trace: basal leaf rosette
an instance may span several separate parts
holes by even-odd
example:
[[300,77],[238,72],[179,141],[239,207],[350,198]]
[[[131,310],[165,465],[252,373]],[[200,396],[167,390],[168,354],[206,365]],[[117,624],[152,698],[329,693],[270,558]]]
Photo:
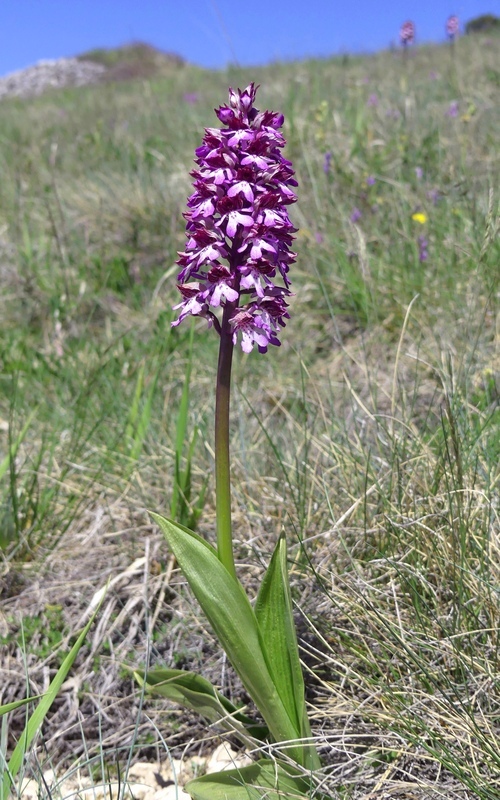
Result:
[[192,172],[194,192],[188,199],[188,209],[185,213],[187,243],[177,262],[181,268],[178,278],[182,301],[174,307],[179,310],[179,317],[172,324],[177,325],[189,315],[205,317],[220,335],[222,329],[216,310],[227,308],[233,343],[240,342],[243,351],[249,353],[256,344],[260,352],[266,352],[268,345],[280,345],[278,334],[289,316],[286,299],[290,294],[289,266],[297,258],[291,247],[295,230],[289,218],[287,207],[297,199],[292,187],[297,186],[291,163],[281,153],[286,141],[278,129],[283,125],[284,115],[270,111],[261,112],[253,106],[257,88],[252,82],[245,90],[229,90],[229,105],[221,106],[215,113],[224,127],[206,129],[202,145],[196,151],[196,169]]

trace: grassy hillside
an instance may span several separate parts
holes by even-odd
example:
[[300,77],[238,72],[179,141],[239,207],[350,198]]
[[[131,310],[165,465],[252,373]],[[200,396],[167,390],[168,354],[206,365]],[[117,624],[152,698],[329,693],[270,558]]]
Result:
[[[214,531],[213,423],[217,337],[199,320],[190,352],[190,324],[169,328],[177,298],[175,257],[185,243],[183,212],[190,187],[189,172],[205,126],[216,125],[213,108],[227,101],[227,87],[259,82],[258,106],[284,111],[287,150],[299,180],[299,200],[292,213],[298,232],[291,315],[281,347],[265,355],[236,356],[233,398],[233,490],[239,572],[251,591],[284,526],[290,542],[292,586],[308,679],[313,728],[325,765],[326,790],[337,798],[498,798],[500,790],[500,523],[500,354],[498,210],[499,40],[476,36],[446,47],[394,53],[209,72],[186,65],[161,78],[50,93],[32,101],[2,101],[0,119],[0,701],[9,702],[31,693],[43,692],[98,591],[111,581],[97,624],[28,759],[27,776],[48,764],[61,772],[78,764],[94,775],[130,758],[166,758],[159,732],[174,753],[212,748],[215,732],[165,702],[144,700],[121,665],[150,662],[198,669],[237,701],[245,699],[145,509],[169,513],[173,496],[177,418],[186,375],[191,367],[188,437],[195,436],[191,500],[207,490],[198,529],[210,539]],[[23,712],[15,712],[2,739],[9,750],[23,723]]]
[[152,46],[142,42],[132,42],[132,43],[114,48],[95,48],[78,55],[79,59],[86,62],[91,61],[107,68],[106,80],[125,80],[154,78],[160,78],[179,70],[185,63],[183,58],[175,54],[165,53]]

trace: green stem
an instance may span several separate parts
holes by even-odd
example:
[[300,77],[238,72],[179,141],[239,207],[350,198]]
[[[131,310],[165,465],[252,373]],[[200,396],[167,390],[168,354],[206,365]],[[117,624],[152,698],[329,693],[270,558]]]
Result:
[[216,513],[217,543],[219,560],[236,579],[236,574],[234,562],[232,538],[231,513],[231,501],[229,435],[230,389],[233,346],[231,329],[229,321],[234,309],[234,304],[226,303],[223,313],[220,335],[220,344],[217,377],[215,423],[215,462],[216,484]]

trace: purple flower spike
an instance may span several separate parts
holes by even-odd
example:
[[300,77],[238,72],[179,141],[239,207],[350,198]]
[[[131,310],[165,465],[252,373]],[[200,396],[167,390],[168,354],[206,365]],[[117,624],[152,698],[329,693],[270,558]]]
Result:
[[229,104],[214,111],[223,127],[206,129],[202,145],[196,151],[196,169],[192,172],[194,192],[189,198],[185,214],[187,243],[177,262],[181,269],[178,275],[181,302],[173,308],[180,310],[178,319],[171,324],[176,326],[187,316],[204,316],[219,334],[222,326],[213,309],[227,308],[234,343],[239,341],[244,352],[250,352],[256,344],[260,352],[266,352],[268,345],[280,345],[278,334],[288,316],[286,299],[290,294],[288,272],[297,255],[290,249],[295,231],[286,208],[297,199],[292,187],[297,187],[292,164],[280,153],[286,142],[279,130],[284,120],[283,115],[270,111],[261,112],[253,106],[257,88],[252,82],[244,91],[229,89]]
[[350,220],[352,223],[356,223],[361,219],[362,215],[362,213],[358,207],[354,207],[350,216]]
[[423,262],[427,261],[428,257],[428,242],[425,236],[420,235],[418,238],[419,262]]

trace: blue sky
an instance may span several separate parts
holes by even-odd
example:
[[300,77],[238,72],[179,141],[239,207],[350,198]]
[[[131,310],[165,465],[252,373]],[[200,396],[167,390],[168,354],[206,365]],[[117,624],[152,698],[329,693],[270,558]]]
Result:
[[450,13],[458,14],[462,22],[485,12],[500,13],[499,0],[312,0],[143,0],[0,0],[0,75],[31,65],[38,60],[75,55],[94,46],[114,46],[134,40],[143,40],[164,50],[176,52],[188,60],[205,67],[220,68],[233,61],[245,66],[264,64],[276,59],[293,59],[311,56],[325,56],[341,52],[371,51],[386,47],[397,39],[400,24],[407,18],[415,21],[418,41],[439,41],[444,39],[444,23]]

